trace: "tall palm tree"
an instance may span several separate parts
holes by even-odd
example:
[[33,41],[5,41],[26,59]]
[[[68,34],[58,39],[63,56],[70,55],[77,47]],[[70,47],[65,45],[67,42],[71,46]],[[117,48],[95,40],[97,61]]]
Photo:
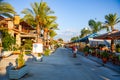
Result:
[[44,30],[44,28],[47,22],[46,19],[48,18],[49,14],[50,14],[54,13],[47,4],[48,3],[44,2],[41,1],[40,3],[34,2],[36,3],[31,4],[32,9],[27,8],[22,11],[23,15],[24,13],[25,15],[23,19],[27,22],[35,27],[36,27],[38,36],[38,40],[39,38],[39,37],[41,34],[41,30]]
[[[105,16],[106,21],[104,22],[106,22],[106,26],[107,28],[111,27],[111,30],[114,31],[115,30],[114,27],[116,24],[120,23],[120,18],[119,16],[118,18],[116,13],[114,14],[109,14]],[[111,43],[111,51],[113,52],[115,49],[114,44],[114,40],[112,38]]]
[[120,18],[119,16],[118,18],[116,13],[114,14],[109,14],[105,16],[106,21],[105,22],[107,27],[111,27],[112,32],[114,30],[114,26],[120,22]]
[[44,40],[48,39],[49,33],[50,29],[51,30],[57,29],[58,24],[56,22],[55,24],[56,16],[48,16],[46,19],[46,24],[44,26],[44,32],[43,37],[44,35]]
[[91,30],[87,28],[88,29],[84,28],[81,30],[81,33],[80,38],[82,38],[86,36],[91,33]]
[[96,22],[96,21],[91,19],[91,21],[90,19],[88,23],[92,31],[92,33],[96,33],[102,29],[101,23],[102,24],[100,21]]
[[[48,43],[45,41],[49,39],[47,38],[50,37],[50,43],[53,39],[53,37],[57,35],[55,31],[55,30],[59,28],[57,28],[58,24],[54,21],[56,20],[56,16],[49,16],[49,18],[47,18],[47,22],[44,28],[44,36],[43,34],[44,38],[44,44]],[[48,44],[48,46],[49,46],[49,45]]]
[[49,33],[50,38],[50,42],[49,45],[51,49],[55,49],[53,48],[54,42],[53,37],[54,37],[58,34],[54,31],[56,30],[50,30]]
[[0,15],[3,16],[9,17],[13,17],[13,15],[11,15],[16,13],[13,7],[11,7],[13,6],[6,2],[3,2],[3,0],[0,0]]

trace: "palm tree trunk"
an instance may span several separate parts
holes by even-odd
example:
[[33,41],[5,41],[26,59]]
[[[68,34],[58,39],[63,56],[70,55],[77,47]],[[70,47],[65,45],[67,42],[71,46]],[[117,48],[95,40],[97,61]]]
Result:
[[111,30],[114,31],[114,26],[111,26]]
[[53,39],[54,38],[50,37],[50,44],[49,45],[51,50],[54,50],[54,44],[52,43]]
[[114,44],[114,40],[111,40],[111,51],[114,52],[115,48]]
[[40,28],[38,23],[36,30],[37,28],[37,42],[39,42],[39,41],[40,35],[39,37],[40,33]]
[[46,27],[44,30],[43,38],[44,42],[44,46],[47,47],[47,37],[48,29]]
[[[111,43],[111,51],[114,52],[115,51],[114,40],[112,38]],[[111,30],[114,31],[114,26],[111,26]]]

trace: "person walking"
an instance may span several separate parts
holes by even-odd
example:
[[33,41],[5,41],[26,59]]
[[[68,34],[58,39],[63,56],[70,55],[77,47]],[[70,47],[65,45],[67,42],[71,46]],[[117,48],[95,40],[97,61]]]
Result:
[[72,50],[73,48],[73,57],[76,58],[77,56],[76,55],[77,51],[77,47],[75,46],[73,46]]

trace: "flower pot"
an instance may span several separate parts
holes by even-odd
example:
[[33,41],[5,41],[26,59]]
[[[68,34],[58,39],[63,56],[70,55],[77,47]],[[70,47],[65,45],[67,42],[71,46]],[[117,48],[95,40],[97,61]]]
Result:
[[97,54],[97,57],[100,58],[100,54]]
[[43,56],[39,56],[41,57],[36,57],[36,61],[42,62]]
[[85,52],[85,56],[88,56],[88,52]]
[[107,61],[107,58],[102,58],[102,61],[105,65]]
[[14,69],[9,70],[9,79],[18,79],[22,77],[26,74],[28,73],[28,66],[26,65],[21,68],[19,69],[18,70]]

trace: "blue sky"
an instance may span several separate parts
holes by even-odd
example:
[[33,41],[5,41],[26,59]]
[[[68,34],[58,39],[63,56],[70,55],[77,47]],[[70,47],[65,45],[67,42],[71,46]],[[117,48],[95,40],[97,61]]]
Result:
[[[120,18],[120,0],[43,0],[43,1],[47,2],[48,6],[56,13],[53,15],[57,16],[57,21],[55,22],[57,22],[59,26],[58,26],[60,30],[57,31],[57,35],[58,34],[55,38],[57,39],[58,38],[62,38],[66,41],[69,41],[71,37],[80,35],[80,32],[82,28],[87,27],[88,27],[88,21],[91,19],[96,19],[96,21],[100,21],[104,22],[105,21],[104,16],[110,13],[117,13]],[[25,8],[30,8],[30,4],[36,2],[40,2],[41,0],[4,0],[10,3],[15,9],[18,14],[22,16],[21,13],[21,11]],[[114,27],[117,28],[120,30],[120,24],[119,24]]]

